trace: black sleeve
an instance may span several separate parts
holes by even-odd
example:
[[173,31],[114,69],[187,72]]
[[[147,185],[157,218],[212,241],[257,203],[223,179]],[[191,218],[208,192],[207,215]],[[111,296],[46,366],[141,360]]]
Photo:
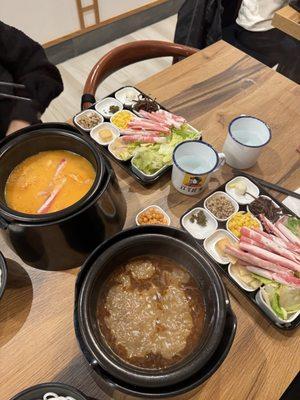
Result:
[[63,89],[63,83],[58,69],[48,61],[47,57],[41,45],[31,39],[19,30],[3,23],[0,20],[0,63],[12,76],[15,83],[21,83],[26,85],[26,90],[17,90],[14,92],[18,95],[33,98],[34,104],[17,101],[10,119],[19,119],[27,121],[31,123],[35,122],[39,119],[38,115],[43,113],[51,101],[61,93]]

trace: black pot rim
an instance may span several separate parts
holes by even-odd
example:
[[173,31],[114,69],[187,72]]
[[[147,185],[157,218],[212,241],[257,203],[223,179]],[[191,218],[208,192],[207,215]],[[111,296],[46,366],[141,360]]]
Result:
[[3,255],[0,250],[0,269],[2,272],[1,276],[0,293],[0,300],[4,292],[7,282],[7,274],[8,274],[7,270],[7,266],[6,261]]
[[23,222],[32,224],[58,222],[58,221],[76,213],[87,204],[103,184],[103,178],[105,171],[105,160],[96,147],[90,138],[87,137],[70,130],[68,130],[65,124],[61,127],[52,128],[41,124],[39,125],[35,125],[33,130],[20,131],[17,135],[13,135],[11,139],[6,140],[2,148],[0,142],[0,161],[3,154],[10,151],[11,146],[18,144],[30,136],[35,135],[47,135],[50,133],[58,134],[66,137],[70,137],[80,142],[88,148],[92,153],[96,161],[97,167],[95,180],[92,186],[86,195],[82,197],[79,201],[64,209],[56,212],[40,215],[21,213],[10,208],[4,203],[0,201],[0,215],[6,220],[12,220],[16,222]]
[[[121,379],[130,379],[133,384],[151,387],[160,387],[169,386],[171,381],[177,380],[179,382],[186,378],[188,366],[191,364],[196,368],[194,364],[199,368],[209,359],[218,345],[222,336],[225,323],[227,298],[222,281],[215,269],[204,255],[185,243],[181,242],[185,249],[193,252],[197,257],[199,261],[206,262],[211,273],[211,278],[215,284],[215,288],[218,305],[218,319],[214,322],[215,331],[215,335],[211,335],[211,339],[207,343],[207,347],[205,352],[202,350],[195,353],[199,356],[202,352],[202,359],[203,363],[200,366],[200,360],[195,361],[196,355],[185,362],[173,371],[166,374],[159,374],[151,375],[150,371],[137,373],[134,377],[129,376],[130,372],[125,374],[119,370],[118,365],[106,355],[105,349],[101,348],[101,352],[95,349],[94,344],[95,340],[87,322],[85,306],[83,297],[85,293],[87,281],[89,274],[87,273],[81,284],[77,294],[77,304],[76,311],[78,315],[78,328],[88,350],[92,355],[94,360],[106,371],[110,371],[111,374]],[[94,255],[101,253],[101,258],[105,252],[112,251],[118,244],[127,240],[123,238],[111,247],[107,247],[108,240],[105,244],[103,253],[101,250],[102,246],[99,246],[86,262],[84,266],[89,265],[89,261],[93,259],[92,266],[98,257]],[[126,230],[128,234],[133,231],[143,231],[144,227],[140,227]],[[169,237],[172,238],[171,233],[175,228],[164,228],[169,230]],[[121,232],[113,237],[116,238],[125,233]],[[138,236],[140,238],[144,236],[141,232]],[[120,365],[126,365],[122,361]],[[182,377],[182,371],[186,372]],[[163,235],[156,233],[156,236]],[[168,237],[165,233],[163,236]],[[149,380],[149,373],[151,377]],[[153,232],[149,235],[153,235]]]
[[[154,399],[161,398],[171,398],[182,395],[195,389],[205,382],[208,379],[216,372],[225,360],[230,350],[235,337],[237,326],[237,320],[235,315],[230,306],[228,306],[226,321],[229,325],[229,328],[225,329],[221,342],[219,346],[224,345],[224,350],[214,361],[215,353],[213,356],[208,362],[210,368],[203,374],[201,374],[201,370],[197,372],[194,376],[188,378],[189,382],[184,382],[179,385],[174,385],[169,388],[163,388],[158,392],[154,392],[146,391],[145,388],[141,388],[116,380],[108,374],[107,374],[102,371],[97,372],[97,367],[93,366],[95,374],[99,374],[109,387],[113,390],[118,390],[128,395],[143,398],[150,398]],[[225,340],[225,345],[223,342]],[[205,368],[207,368],[206,364]]]
[[[74,393],[74,395],[79,396],[81,396],[77,399],[77,398],[74,400],[88,400],[89,399],[78,390],[72,386],[59,382],[46,382],[48,383],[43,383],[35,385],[25,389],[17,394],[9,400],[19,400],[20,397],[29,393],[30,395],[30,392],[37,389],[41,389],[45,388],[45,389],[51,385],[52,386],[56,386],[57,388],[66,389]],[[54,389],[49,389],[52,390]]]

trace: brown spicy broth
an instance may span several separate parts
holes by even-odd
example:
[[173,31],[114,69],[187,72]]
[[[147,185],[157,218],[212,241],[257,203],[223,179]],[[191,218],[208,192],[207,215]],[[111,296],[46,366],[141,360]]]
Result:
[[194,279],[187,271],[174,261],[165,257],[149,255],[132,259],[119,267],[109,276],[104,285],[105,289],[98,298],[97,315],[100,331],[109,347],[124,361],[135,366],[150,369],[161,369],[170,367],[188,357],[200,342],[204,324],[205,311],[204,304],[200,289]]

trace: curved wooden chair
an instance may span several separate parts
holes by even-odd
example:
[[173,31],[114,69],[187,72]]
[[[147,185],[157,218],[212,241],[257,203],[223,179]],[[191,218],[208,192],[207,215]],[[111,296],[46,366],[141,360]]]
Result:
[[81,106],[82,110],[91,106],[95,101],[95,94],[98,87],[108,76],[120,69],[136,62],[154,58],[170,56],[176,58],[180,57],[185,58],[195,53],[200,50],[175,43],[161,41],[149,40],[143,40],[129,43],[116,47],[101,58],[95,65],[91,71],[85,83],[82,97]]

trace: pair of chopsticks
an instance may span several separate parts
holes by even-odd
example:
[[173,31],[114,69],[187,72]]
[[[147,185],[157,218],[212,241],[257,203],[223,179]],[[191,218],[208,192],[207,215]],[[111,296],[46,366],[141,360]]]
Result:
[[266,188],[282,193],[297,199],[300,199],[300,194],[294,192],[284,188],[278,185],[268,182],[256,177],[239,170],[234,170],[234,174],[244,176]]
[[[29,98],[10,94],[2,93],[0,91],[0,97],[2,98],[6,98],[18,100],[29,102],[32,102],[33,100]],[[27,87],[24,85],[11,82],[0,82],[0,86],[8,87],[13,88],[20,89],[24,89]]]

